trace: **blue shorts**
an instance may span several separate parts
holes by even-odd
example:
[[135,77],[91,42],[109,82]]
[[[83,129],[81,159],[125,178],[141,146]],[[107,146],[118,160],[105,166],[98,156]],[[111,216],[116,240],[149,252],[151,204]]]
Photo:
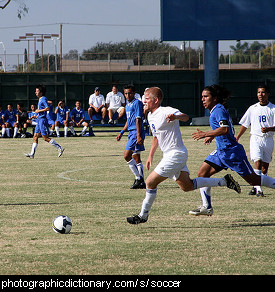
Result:
[[241,176],[243,177],[250,174],[254,172],[253,168],[249,162],[246,155],[245,151],[242,145],[240,144],[225,150],[218,150],[218,149],[212,152],[205,160],[205,162],[212,166],[217,171],[219,171],[223,169],[231,169],[231,170],[236,172]]
[[8,120],[7,119],[6,123],[10,124],[13,128],[16,122],[15,120]]
[[41,136],[45,136],[49,134],[49,129],[48,131],[49,126],[47,120],[47,119],[42,118],[44,119],[38,119],[37,124],[35,128],[34,134],[35,133],[37,133],[43,135]]
[[[134,130],[130,130],[128,136],[128,141],[126,145],[125,150],[130,150],[134,152],[144,151],[145,149],[144,144],[141,145],[137,143],[137,132]],[[144,141],[145,137],[145,133],[144,132],[141,135],[141,137]]]
[[61,125],[65,126],[64,125],[65,120],[61,120],[57,119],[56,121],[60,123],[60,125]]
[[50,127],[54,125],[55,123],[55,121],[51,119],[47,119],[48,124]]

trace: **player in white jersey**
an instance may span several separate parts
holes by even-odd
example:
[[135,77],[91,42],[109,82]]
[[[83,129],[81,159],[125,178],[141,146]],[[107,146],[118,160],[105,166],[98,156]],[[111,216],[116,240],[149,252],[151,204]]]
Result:
[[[272,155],[274,147],[274,142],[273,137],[275,129],[275,105],[269,102],[270,90],[266,85],[259,85],[257,89],[257,96],[259,102],[249,107],[248,109],[241,119],[239,123],[241,126],[239,132],[236,137],[237,142],[250,125],[251,129],[250,130],[250,157],[254,164],[254,170],[256,174],[261,175],[267,175],[269,165],[272,159]],[[251,195],[263,196],[263,192],[260,186],[253,186],[252,190],[248,193]]]
[[174,179],[183,191],[190,191],[199,188],[209,186],[226,186],[240,193],[240,187],[229,174],[222,178],[205,178],[199,177],[192,180],[189,175],[189,171],[186,164],[187,163],[188,153],[186,148],[183,142],[179,125],[179,121],[185,122],[189,120],[189,116],[172,107],[162,107],[161,103],[163,99],[163,94],[160,88],[156,87],[152,87],[145,91],[145,107],[149,112],[148,119],[153,136],[152,144],[146,164],[147,169],[149,170],[153,163],[153,158],[158,146],[159,146],[163,154],[163,158],[146,180],[146,195],[143,201],[140,213],[131,217],[127,218],[128,223],[133,224],[145,223],[148,219],[149,212],[156,197],[157,193],[157,186],[162,182],[168,178]]

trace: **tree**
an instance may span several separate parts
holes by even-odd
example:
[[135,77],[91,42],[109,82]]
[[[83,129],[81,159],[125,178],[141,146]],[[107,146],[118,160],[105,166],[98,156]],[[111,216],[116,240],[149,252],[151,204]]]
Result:
[[[26,13],[28,13],[29,8],[27,7],[25,3],[21,2],[20,4],[19,2],[19,6],[17,12],[17,16],[20,20],[22,17],[23,15],[24,17]],[[2,10],[6,8],[11,2],[11,0],[4,0],[0,1],[4,3],[0,6],[0,7]]]

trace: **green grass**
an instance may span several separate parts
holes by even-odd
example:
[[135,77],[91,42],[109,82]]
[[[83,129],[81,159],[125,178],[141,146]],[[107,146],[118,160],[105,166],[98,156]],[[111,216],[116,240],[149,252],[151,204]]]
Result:
[[[0,210],[1,217],[0,226],[0,275],[59,275],[63,274],[78,275],[92,274],[97,275],[146,275],[257,274],[275,274],[274,257],[274,190],[264,188],[265,197],[260,198],[248,196],[249,186],[235,173],[229,171],[242,185],[242,193],[238,194],[226,188],[216,188],[212,190],[212,200],[215,214],[211,217],[191,217],[187,212],[201,204],[199,190],[183,193],[172,180],[167,180],[158,187],[158,194],[147,223],[135,226],[126,223],[126,217],[138,212],[145,194],[145,190],[129,190],[130,186],[133,182],[133,176],[123,158],[123,152],[127,139],[126,134],[120,142],[115,141],[116,133],[95,133],[96,137],[55,138],[66,149],[62,157],[58,158],[56,149],[40,139],[34,160],[25,158],[22,154],[30,151],[32,139],[0,139],[0,156],[2,164]],[[206,156],[215,148],[215,142],[205,147],[201,141],[193,141],[190,134],[197,129],[193,127],[182,127],[182,135],[189,152],[188,166],[193,179]],[[71,233],[67,235],[56,234],[51,227],[52,221],[56,216],[66,214],[72,219],[73,225]],[[152,137],[146,137],[145,143],[146,149],[142,156],[145,165]],[[249,134],[245,133],[241,141],[249,153]],[[271,162],[269,174],[275,178],[274,162]],[[159,150],[154,158],[154,167],[162,156]],[[217,177],[225,175],[224,170]],[[150,173],[145,169],[145,177]]]

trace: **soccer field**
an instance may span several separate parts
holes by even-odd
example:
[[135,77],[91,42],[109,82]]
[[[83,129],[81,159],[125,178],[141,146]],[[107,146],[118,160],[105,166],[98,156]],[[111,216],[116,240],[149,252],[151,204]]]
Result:
[[[0,275],[9,275],[166,275],[275,274],[274,251],[274,239],[275,223],[274,218],[275,194],[271,189],[263,188],[265,197],[256,197],[247,195],[251,187],[235,173],[231,171],[220,172],[217,177],[230,173],[241,185],[243,193],[239,194],[226,188],[216,188],[212,190],[213,217],[192,217],[187,213],[201,204],[199,189],[184,194],[172,180],[167,180],[159,186],[157,198],[154,204],[147,224],[131,225],[126,222],[126,217],[138,213],[145,194],[145,190],[129,190],[134,178],[123,158],[124,149],[127,139],[126,133],[120,142],[115,141],[117,133],[96,133],[95,137],[54,138],[65,148],[64,154],[58,159],[56,149],[40,139],[35,158],[29,159],[23,156],[30,151],[33,139],[0,139],[0,153],[2,173],[1,177],[0,222]],[[215,147],[215,143],[205,146],[202,141],[192,141],[191,134],[197,127],[181,127],[184,142],[189,151],[188,165],[192,178],[196,177],[198,169],[205,158]],[[56,234],[52,229],[52,220],[59,215],[68,215],[73,223],[71,234]],[[144,166],[151,146],[152,136],[145,138],[146,151],[142,155]],[[249,135],[247,130],[241,140],[249,156]],[[272,161],[268,175],[275,177],[275,165]],[[162,156],[158,149],[154,161],[154,167]],[[145,169],[145,178],[150,174]],[[198,127],[203,130],[209,127]]]

